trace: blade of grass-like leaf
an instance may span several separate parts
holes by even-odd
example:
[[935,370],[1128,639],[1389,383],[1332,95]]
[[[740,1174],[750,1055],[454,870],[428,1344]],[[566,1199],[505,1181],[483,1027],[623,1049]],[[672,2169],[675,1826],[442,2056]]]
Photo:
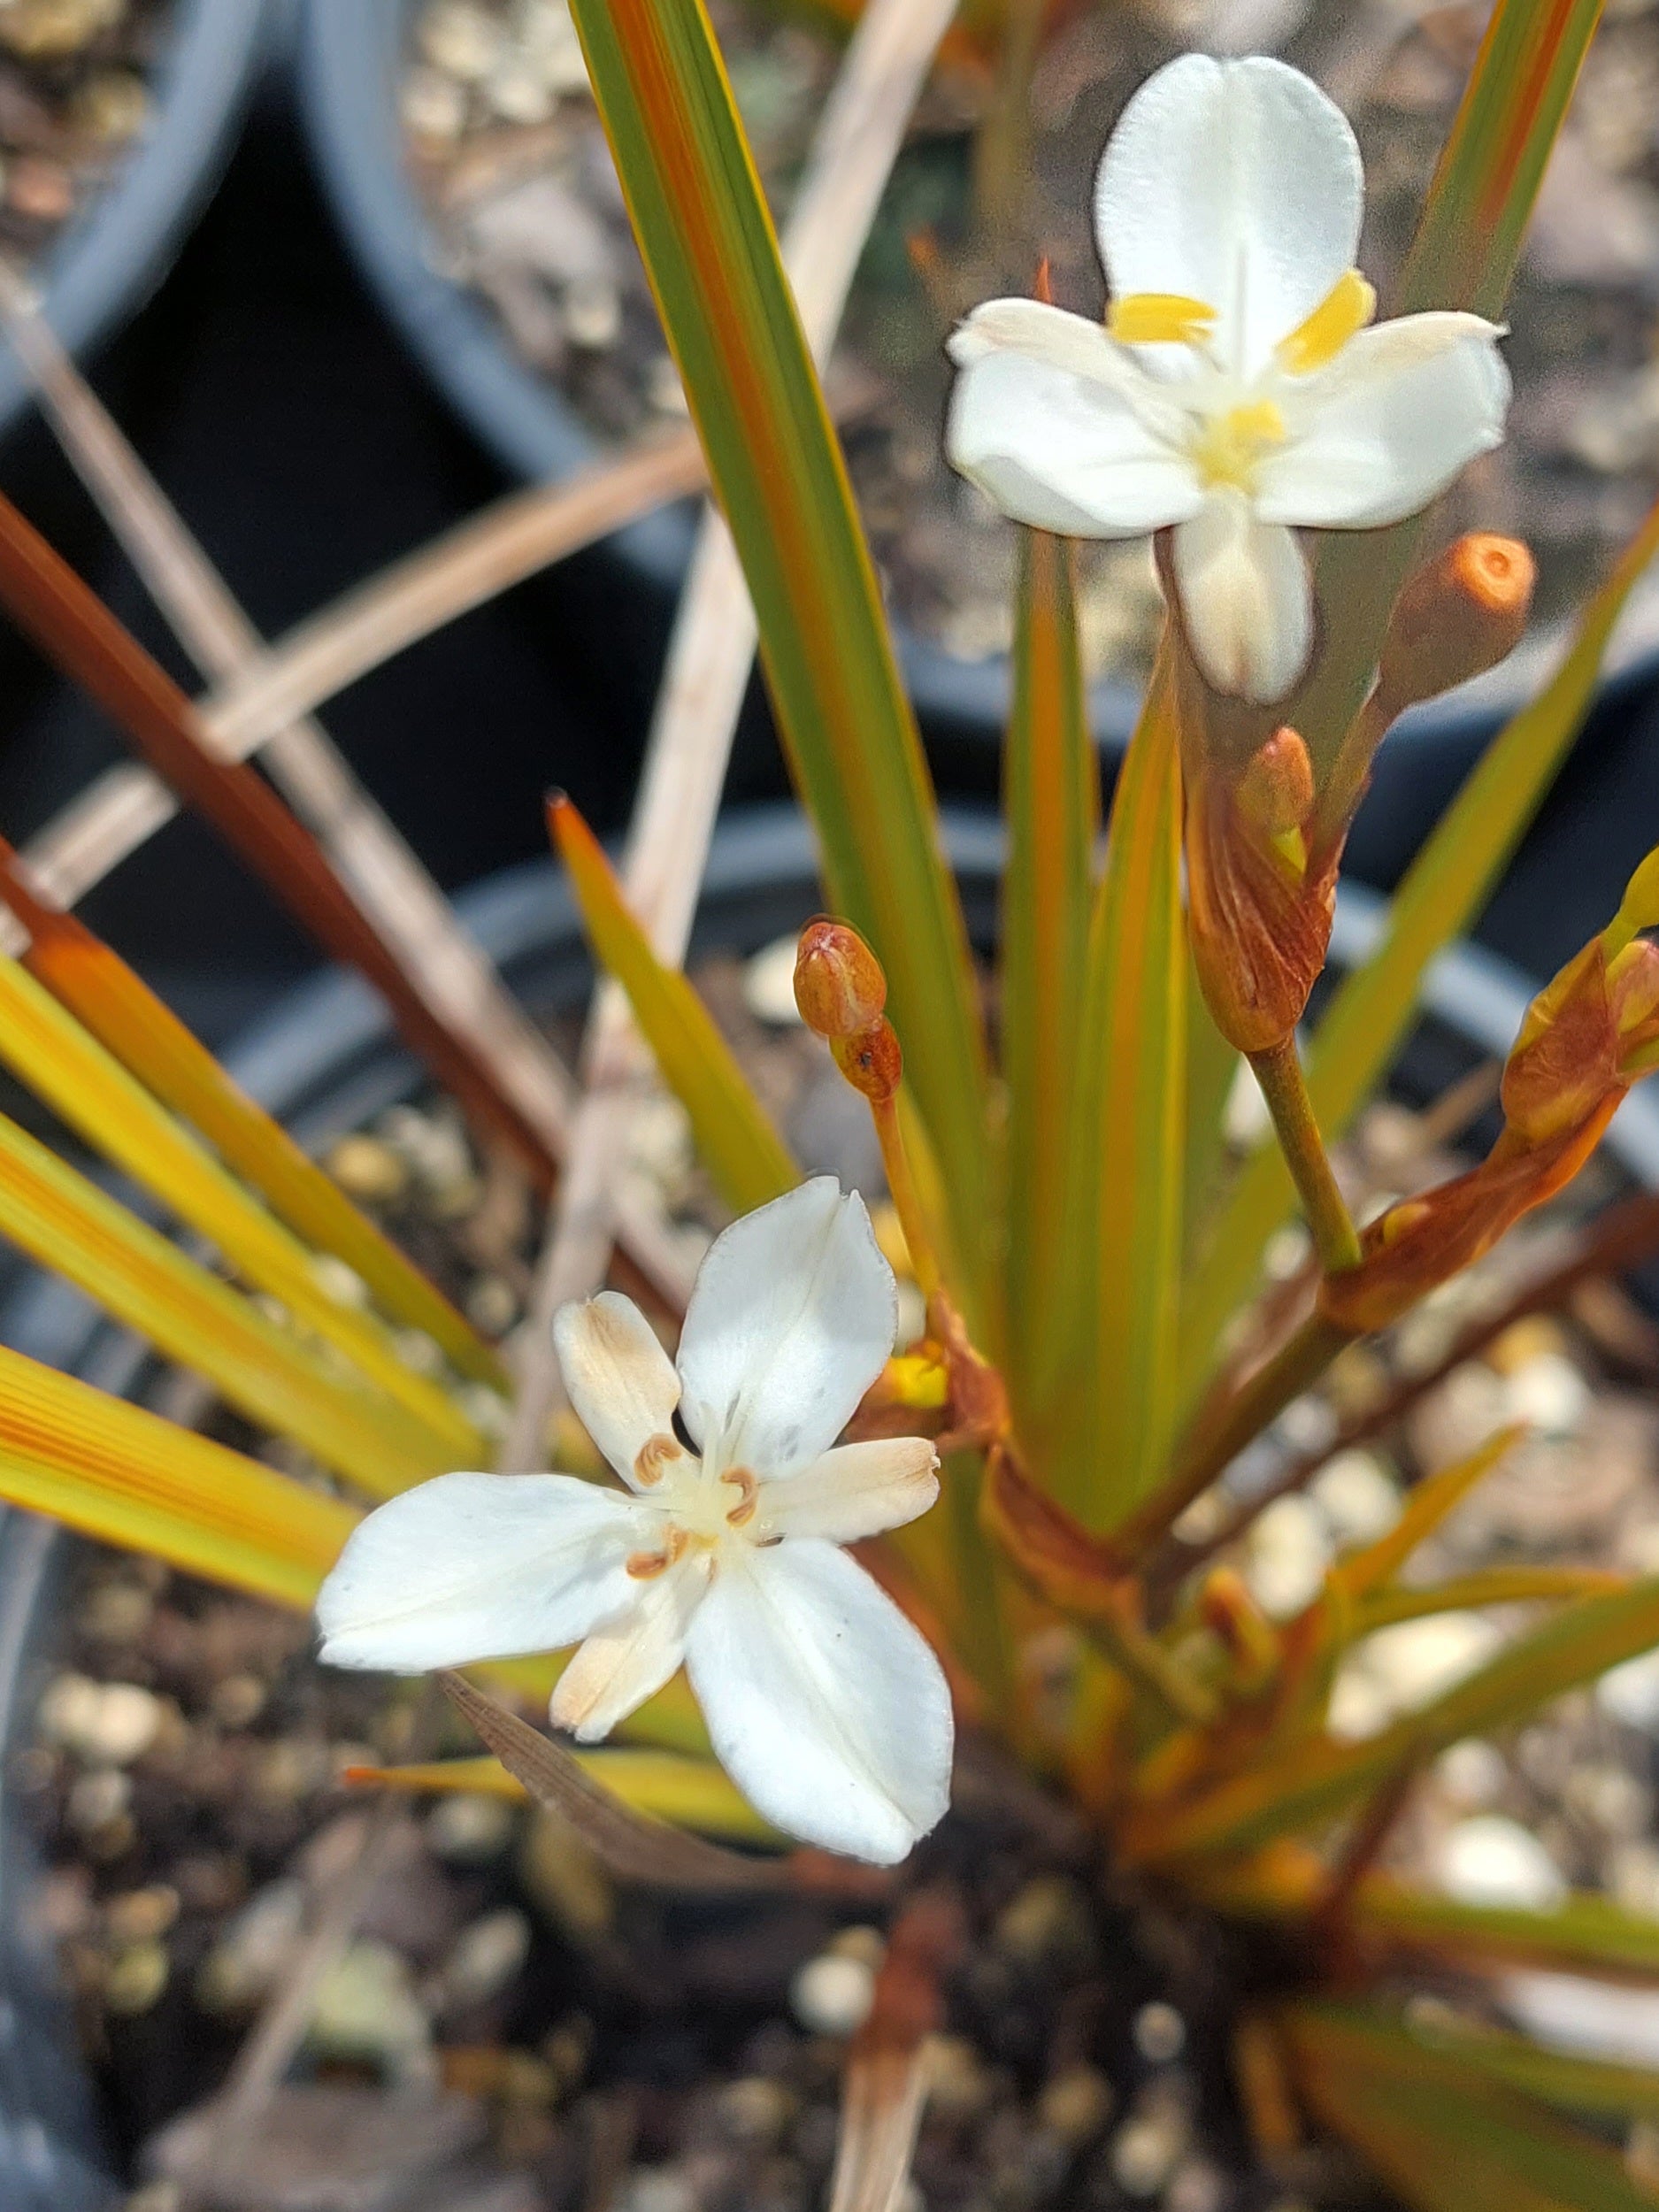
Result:
[[1388,2182],[1421,2212],[1471,2212],[1471,2207],[1502,2206],[1507,2212],[1642,2212],[1653,2200],[1632,2180],[1619,2154],[1589,2134],[1571,2127],[1531,2101],[1395,2031],[1328,2007],[1290,2008],[1280,2016],[1298,2087],[1322,2122],[1359,2148]]
[[[780,1844],[780,1836],[749,1805],[715,1762],[655,1750],[609,1747],[598,1749],[578,1748],[572,1755],[581,1770],[636,1812],[699,1832],[750,1844]],[[521,1801],[528,1793],[523,1782],[493,1756],[382,1767],[349,1767],[342,1777],[345,1782],[424,1794],[481,1793]]]
[[549,804],[549,823],[598,959],[626,990],[634,1012],[665,1080],[691,1118],[698,1149],[727,1203],[739,1212],[749,1211],[795,1186],[802,1173],[751,1089],[733,1053],[684,973],[660,962],[632,913],[603,850],[570,802],[557,796]]
[[333,1347],[358,1375],[400,1409],[409,1438],[420,1437],[434,1466],[478,1463],[484,1440],[452,1399],[431,1379],[413,1372],[375,1317],[341,1304],[319,1276],[311,1253],[259,1205],[24,968],[0,954],[0,1059],[81,1136],[204,1237],[250,1284],[278,1299],[297,1320]]
[[1488,2031],[1465,2032],[1439,2023],[1415,2034],[1411,2040],[1456,2060],[1461,2065],[1564,2110],[1624,2118],[1635,2114],[1659,2116],[1659,2072],[1647,2067],[1580,2057],[1542,2047],[1521,2037]]
[[358,1517],[354,1509],[200,1435],[0,1346],[0,1498],[17,1507],[50,1515],[90,1537],[160,1557],[174,1566],[284,1605],[307,1609]]
[[1186,1169],[1183,1203],[1183,1244],[1189,1267],[1205,1245],[1221,1180],[1225,1148],[1226,1110],[1241,1064],[1241,1056],[1217,1029],[1198,982],[1189,951],[1186,1002],[1187,1007]]
[[[1381,941],[1372,957],[1346,978],[1318,1025],[1308,1064],[1309,1094],[1327,1141],[1340,1135],[1378,1084],[1409,1033],[1425,973],[1433,957],[1473,923],[1556,774],[1591,704],[1603,653],[1627,595],[1659,549],[1659,506],[1585,610],[1573,644],[1552,681],[1494,741],[1418,855],[1390,903]],[[1249,1292],[1266,1242],[1291,1210],[1292,1184],[1277,1148],[1266,1144],[1250,1158],[1231,1194],[1194,1284],[1185,1325],[1184,1376],[1195,1386],[1229,1316]]]
[[12,849],[0,839],[0,896],[30,933],[22,964],[161,1102],[191,1124],[298,1235],[346,1262],[393,1317],[431,1335],[462,1373],[500,1388],[507,1379],[500,1359],[442,1294],[225,1071],[212,1055],[112,950],[75,918],[39,901]]
[[[1602,0],[1498,0],[1424,206],[1394,312],[1463,308],[1492,318],[1501,314],[1533,203],[1602,7]],[[1286,708],[1286,718],[1306,740],[1317,769],[1328,767],[1369,687],[1388,614],[1421,540],[1424,518],[1414,516],[1383,531],[1325,534],[1315,557],[1315,588],[1326,625],[1325,648],[1310,677]]]
[[1630,1913],[1598,1893],[1575,1893],[1544,1914],[1521,1909],[1466,1905],[1453,1900],[1413,1892],[1385,1877],[1374,1876],[1362,1884],[1349,1909],[1354,1925],[1369,1935],[1389,1937],[1404,1947],[1432,1953],[1474,1965],[1516,1964],[1571,1972],[1624,1984],[1659,1983],[1659,1921]]
[[1123,1520],[1156,1485],[1165,1465],[1176,1417],[1184,1164],[1187,953],[1181,896],[1181,782],[1175,688],[1161,663],[1118,780],[1109,825],[1106,869],[1091,918],[1076,1125],[1073,1210],[1078,1233],[1093,1242],[1083,1260],[1067,1253],[1067,1283],[1087,1284],[1089,1294],[1069,1302],[1082,1313],[1087,1334],[1070,1344],[1061,1386],[1087,1411],[1087,1426],[1071,1435],[1050,1480],[1087,1524],[1103,1528]]
[[1015,656],[1015,692],[1004,759],[1004,805],[1010,831],[1001,936],[1002,1061],[1008,1093],[1007,1363],[1020,1432],[1036,1456],[1049,1427],[1067,1283],[1063,1263],[1072,1194],[1071,1149],[1091,896],[1091,868],[1099,817],[1098,771],[1090,742],[1074,601],[1074,550],[1069,542],[1041,533],[1024,532]]
[[1316,1826],[1383,1785],[1391,1775],[1461,1740],[1517,1724],[1554,1698],[1659,1643],[1659,1578],[1646,1578],[1613,1593],[1580,1599],[1517,1640],[1489,1663],[1419,1711],[1401,1719],[1376,1736],[1356,1743],[1319,1737],[1171,1812],[1150,1811],[1135,1846],[1160,1856],[1250,1849],[1281,1836]]
[[1425,1586],[1411,1585],[1382,1590],[1356,1607],[1351,1619],[1354,1640],[1398,1622],[1449,1611],[1463,1612],[1495,1605],[1563,1601],[1614,1592],[1628,1586],[1629,1578],[1609,1571],[1562,1566],[1518,1564],[1479,1570],[1445,1582]]
[[572,11],[639,242],[756,609],[764,668],[795,782],[818,826],[830,902],[868,934],[890,978],[892,1016],[902,1039],[919,1103],[945,1170],[959,1251],[981,1273],[990,1240],[984,1043],[959,904],[940,848],[921,747],[884,625],[873,567],[716,45],[700,0],[579,0]]
[[0,1231],[41,1264],[69,1279],[104,1308],[179,1362],[212,1382],[229,1402],[266,1429],[292,1438],[360,1487],[383,1497],[455,1463],[400,1405],[309,1349],[291,1331],[274,1322],[10,1121],[0,1116]]
[[[716,508],[705,510],[676,613],[620,869],[626,898],[660,961],[683,967],[738,720],[753,672],[757,629],[732,535]],[[781,247],[809,342],[819,362],[830,354],[856,265],[953,0],[872,0],[850,42],[815,127]],[[563,1177],[529,1300],[515,1417],[503,1446],[502,1465],[513,1471],[540,1467],[549,1422],[563,1392],[550,1325],[563,1303],[588,1296],[604,1278],[615,1238],[618,1164],[627,1149],[645,1054],[620,987],[606,980],[595,995],[580,1054],[581,1097],[572,1122]]]

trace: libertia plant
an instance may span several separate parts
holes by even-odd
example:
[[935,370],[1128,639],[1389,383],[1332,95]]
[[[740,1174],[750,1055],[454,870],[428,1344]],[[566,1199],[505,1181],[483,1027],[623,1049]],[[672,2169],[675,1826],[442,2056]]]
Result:
[[[1401,2002],[1415,1961],[1443,1987],[1525,1961],[1595,1978],[1659,1979],[1655,1927],[1588,1893],[1536,1914],[1417,1893],[1379,1868],[1390,1827],[1423,1764],[1659,1645],[1659,1581],[1551,1567],[1497,1568],[1440,1589],[1406,1576],[1413,1555],[1512,1440],[1425,1480],[1390,1532],[1340,1557],[1293,1619],[1263,1615],[1225,1554],[1258,1508],[1225,1489],[1232,1463],[1351,1347],[1432,1295],[1577,1173],[1659,1043],[1659,856],[1609,894],[1609,926],[1538,995],[1502,1073],[1502,1133],[1470,1171],[1356,1223],[1326,1153],[1389,1072],[1433,957],[1474,918],[1577,733],[1619,606],[1659,541],[1657,516],[1591,602],[1561,669],[1494,743],[1395,893],[1377,949],[1326,996],[1305,1053],[1300,1033],[1325,964],[1343,838],[1394,718],[1504,657],[1525,627],[1532,566],[1523,545],[1488,535],[1431,550],[1425,511],[1504,430],[1502,307],[1532,201],[1599,12],[1585,0],[1496,7],[1388,320],[1356,265],[1363,185],[1351,134],[1316,87],[1275,61],[1179,61],[1141,88],[1103,157],[1094,214],[1110,294],[1103,322],[1036,297],[985,303],[956,334],[949,456],[1025,533],[994,1039],[840,454],[707,21],[695,0],[575,0],[592,81],[715,489],[744,566],[779,726],[821,848],[828,914],[801,936],[796,1002],[872,1116],[926,1332],[895,1355],[895,1285],[859,1197],[802,1174],[689,984],[657,953],[597,844],[563,801],[550,823],[599,959],[621,986],[736,1220],[707,1256],[671,1355],[638,1304],[611,1290],[562,1308],[555,1331],[566,1391],[608,1475],[484,1471],[514,1379],[495,1352],[13,856],[0,862],[20,951],[0,963],[0,1056],[59,1116],[219,1255],[211,1269],[12,1123],[0,1120],[0,1229],[315,1465],[314,1480],[280,1472],[9,1351],[0,1352],[0,1496],[319,1618],[326,1663],[442,1677],[503,1765],[623,1878],[709,1889],[861,1882],[903,1859],[946,1812],[954,1741],[988,1737],[1075,1806],[1121,1873],[1255,1937],[1271,1968],[1240,1996],[1239,2082],[1266,2157],[1310,2124],[1340,2134],[1412,2205],[1622,2208],[1653,2201],[1597,2124],[1655,2106],[1659,2079]],[[278,849],[270,799],[180,751],[180,703],[10,515],[2,584],[9,606],[113,706],[152,759],[251,848]],[[919,2048],[949,1949],[949,1909],[925,1889],[902,1908],[871,2027],[853,2043],[837,2207],[896,2205],[918,2119]],[[1155,533],[1168,605],[1163,646],[1101,840],[1066,539]],[[1328,1724],[1340,1663],[1385,1621],[1504,1606],[1499,1655],[1418,1709],[1358,1741]],[[526,1141],[450,1035],[403,1010],[438,1070],[497,1140]],[[1222,1114],[1247,1061],[1271,1133],[1229,1165]],[[1263,1294],[1264,1248],[1298,1210],[1310,1241],[1302,1275]],[[323,880],[298,867],[310,919],[376,972]],[[496,1701],[508,1690],[545,1697],[573,1753]],[[400,1329],[437,1348],[428,1373],[399,1356]]]

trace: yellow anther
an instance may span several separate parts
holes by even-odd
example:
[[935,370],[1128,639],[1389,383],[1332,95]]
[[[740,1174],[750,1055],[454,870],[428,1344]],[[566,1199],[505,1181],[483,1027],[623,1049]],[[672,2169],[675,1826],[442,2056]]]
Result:
[[1304,375],[1327,364],[1371,319],[1376,309],[1376,290],[1356,269],[1348,270],[1313,311],[1275,349],[1279,365],[1290,375]]
[[634,1477],[642,1487],[652,1487],[660,1480],[666,1468],[674,1462],[687,1456],[677,1438],[668,1432],[659,1432],[651,1436],[641,1448],[634,1460]]
[[949,1392],[949,1370],[941,1358],[928,1353],[909,1353],[895,1356],[887,1363],[882,1380],[894,1402],[911,1411],[938,1410],[948,1403]]
[[1181,295],[1139,293],[1115,299],[1110,305],[1106,326],[1110,335],[1125,343],[1171,342],[1189,343],[1207,338],[1217,319],[1217,310],[1203,302]]
[[1229,485],[1248,492],[1255,466],[1267,451],[1284,442],[1287,434],[1281,414],[1272,401],[1258,400],[1233,409],[1207,424],[1191,449],[1193,461],[1206,486]]

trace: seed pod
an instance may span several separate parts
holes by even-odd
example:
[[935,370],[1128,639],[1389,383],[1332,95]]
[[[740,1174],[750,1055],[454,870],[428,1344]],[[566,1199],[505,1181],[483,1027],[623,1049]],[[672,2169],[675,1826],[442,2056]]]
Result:
[[858,933],[847,923],[820,918],[808,924],[800,935],[794,979],[795,1003],[806,1025],[826,1040],[847,1040],[860,1037],[880,1021],[886,1003],[887,982],[880,963]]
[[1382,649],[1378,689],[1391,718],[1418,701],[1435,696],[1497,664],[1520,641],[1531,609],[1536,566],[1527,548],[1517,540],[1485,533],[1463,535],[1409,580],[1394,608]]

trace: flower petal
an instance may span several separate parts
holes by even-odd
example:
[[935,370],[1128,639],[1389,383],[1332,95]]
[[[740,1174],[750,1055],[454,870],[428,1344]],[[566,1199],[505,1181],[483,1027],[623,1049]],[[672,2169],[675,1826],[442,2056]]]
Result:
[[954,1727],[949,1691],[936,1656],[922,1636],[864,1571],[834,1545],[810,1539],[748,1552],[723,1568],[690,1627],[687,1666],[717,1755],[754,1806],[779,1827],[807,1841],[876,1863],[895,1863],[939,1822],[949,1801]]
[[1296,382],[1281,399],[1290,440],[1257,464],[1254,504],[1259,519],[1308,526],[1366,527],[1386,525],[1417,511],[1437,495],[1469,461],[1502,442],[1510,390],[1509,374],[1497,348],[1500,330],[1473,315],[1440,311],[1400,319],[1357,334],[1326,368]]
[[796,1475],[766,1486],[761,1495],[760,1528],[767,1534],[797,1538],[820,1538],[837,1544],[849,1543],[909,1523],[928,1509],[939,1496],[938,1456],[930,1440],[919,1437],[870,1440],[837,1448]]
[[1110,538],[1141,534],[1194,515],[1203,499],[1195,471],[1178,444],[1159,438],[1118,385],[1081,375],[1043,357],[996,349],[973,357],[956,378],[945,437],[949,460],[1012,520],[1073,537]]
[[588,1742],[600,1740],[671,1678],[685,1655],[687,1630],[709,1587],[713,1560],[708,1551],[694,1551],[655,1577],[631,1581],[632,1597],[626,1610],[588,1636],[562,1674],[550,1699],[549,1716],[554,1725]]
[[738,1220],[718,1238],[702,1264],[687,1315],[679,1355],[685,1423],[704,1454],[710,1477],[741,1465],[763,1479],[791,1474],[821,1455],[832,1445],[892,1350],[897,1325],[896,1286],[891,1269],[877,1246],[862,1198],[842,1195],[833,1177],[818,1177]]
[[1174,533],[1173,560],[1184,626],[1194,657],[1210,684],[1218,691],[1258,703],[1274,703],[1289,693],[1307,665],[1312,641],[1311,590],[1302,552],[1288,528],[1256,522],[1242,493],[1223,488],[1211,494],[1200,514]]
[[1307,318],[1355,261],[1363,208],[1363,171],[1355,134],[1339,109],[1302,73],[1266,57],[1226,61],[1190,54],[1156,72],[1130,100],[1105,150],[1095,185],[1094,219],[1101,256],[1115,295],[1179,295],[1208,303],[1217,311],[1212,342],[1225,360],[1248,378],[1267,365],[1276,345]]
[[652,1535],[652,1516],[620,1494],[566,1476],[503,1476],[461,1471],[424,1482],[376,1509],[353,1532],[319,1592],[316,1611],[322,1635],[321,1658],[329,1664],[416,1673],[484,1658],[554,1649],[578,1640],[627,1601],[634,1586],[623,1570],[626,1555]]
[[[667,1459],[689,1457],[673,1435],[673,1417],[681,1394],[679,1373],[644,1317],[630,1299],[615,1292],[603,1292],[589,1300],[563,1306],[555,1318],[554,1333],[562,1372],[572,1405],[599,1450],[634,1489],[649,1489],[659,1478]],[[642,1469],[639,1462],[648,1445],[652,1448]]]

